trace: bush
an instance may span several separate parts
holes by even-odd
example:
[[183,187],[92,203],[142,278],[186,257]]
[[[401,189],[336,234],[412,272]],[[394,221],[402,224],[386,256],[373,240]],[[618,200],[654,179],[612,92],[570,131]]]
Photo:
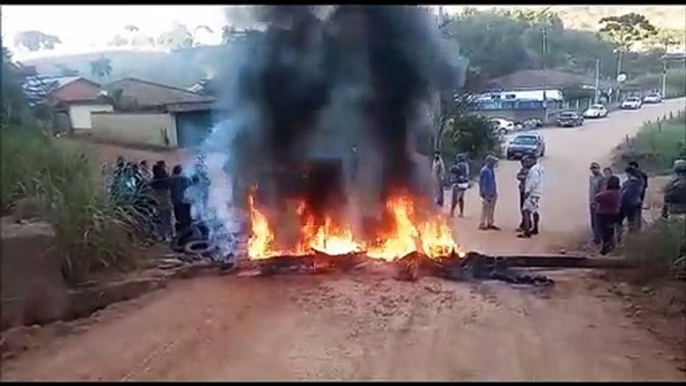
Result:
[[[665,98],[674,98],[686,96],[686,71],[682,66],[681,68],[671,69],[668,70],[666,76],[666,83]],[[662,90],[662,74],[647,74],[627,83],[627,86],[638,86],[645,90]]]
[[642,269],[642,273],[646,278],[671,276],[677,278],[686,278],[686,223],[686,218],[673,216],[668,220],[660,219],[639,234],[631,235],[627,238],[624,250],[626,257],[637,261]]
[[499,155],[501,142],[488,118],[478,115],[467,114],[454,118],[448,122],[448,128],[444,135],[446,140],[442,141],[442,147],[441,151],[447,166],[452,163],[458,153],[467,153],[470,161],[470,170],[474,176],[479,171],[484,158],[488,154]]
[[55,249],[63,265],[63,273],[68,282],[75,283],[91,273],[108,268],[127,268],[132,266],[135,252],[133,240],[128,231],[131,220],[122,206],[113,204],[107,197],[96,171],[84,152],[64,146],[49,136],[29,131],[2,127],[2,210],[6,214],[16,200],[28,197],[37,198],[41,204],[43,215],[55,230]]
[[662,173],[670,169],[677,158],[686,157],[686,113],[682,111],[674,117],[648,123],[642,127],[638,134],[620,146],[615,157],[615,164],[620,167],[635,159],[646,171]]

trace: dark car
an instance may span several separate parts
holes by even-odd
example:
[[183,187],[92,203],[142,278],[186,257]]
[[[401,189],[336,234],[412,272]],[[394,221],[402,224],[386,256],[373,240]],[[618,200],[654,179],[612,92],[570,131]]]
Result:
[[584,119],[582,115],[576,112],[563,112],[558,115],[556,122],[558,127],[571,127],[582,126]]
[[507,159],[517,159],[530,154],[539,157],[544,157],[546,148],[545,142],[539,134],[519,134],[508,144],[506,153]]

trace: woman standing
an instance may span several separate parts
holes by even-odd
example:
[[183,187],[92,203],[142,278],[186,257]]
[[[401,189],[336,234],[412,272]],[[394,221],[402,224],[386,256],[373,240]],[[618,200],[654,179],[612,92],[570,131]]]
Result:
[[605,255],[614,249],[615,245],[614,241],[616,225],[620,220],[620,207],[622,196],[620,189],[620,179],[616,176],[611,176],[606,182],[606,189],[596,194],[594,199],[595,203],[597,225],[601,235],[602,242],[601,255]]

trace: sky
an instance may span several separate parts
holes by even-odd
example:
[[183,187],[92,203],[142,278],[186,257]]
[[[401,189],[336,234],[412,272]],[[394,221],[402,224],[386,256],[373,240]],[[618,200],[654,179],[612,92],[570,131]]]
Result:
[[[132,24],[138,27],[142,33],[152,36],[157,36],[170,29],[174,20],[185,24],[191,29],[199,25],[206,25],[214,30],[214,34],[205,37],[207,44],[218,43],[221,39],[221,27],[226,24],[222,6],[119,6],[105,5],[101,6],[91,5],[30,6],[16,5],[1,6],[2,30],[2,37],[9,47],[13,46],[14,37],[19,31],[36,30],[61,37],[63,43],[54,50],[53,54],[61,54],[93,51],[103,47],[118,33],[123,34],[125,25]],[[12,49],[16,58],[49,54],[49,51],[29,54]]]
[[[170,29],[174,21],[186,24],[191,30],[199,25],[209,26],[214,33],[198,34],[198,40],[204,44],[218,44],[221,40],[221,28],[228,23],[225,16],[224,6],[210,5],[188,6],[160,6],[142,5],[138,6],[94,5],[32,5],[28,6],[16,5],[1,6],[2,30],[2,37],[18,60],[49,56],[90,52],[104,49],[117,33],[124,34],[124,26],[131,24],[137,26],[142,33],[155,37]],[[37,30],[60,37],[63,43],[52,50],[45,50],[31,53],[13,47],[14,36],[20,31]],[[458,12],[466,6],[444,6],[444,10],[449,13]],[[493,8],[494,4],[486,6],[472,6],[478,9]]]

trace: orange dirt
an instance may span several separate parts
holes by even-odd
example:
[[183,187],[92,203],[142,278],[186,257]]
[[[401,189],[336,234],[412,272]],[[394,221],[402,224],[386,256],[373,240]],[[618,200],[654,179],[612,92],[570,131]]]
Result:
[[[454,283],[427,278],[411,283],[368,277],[315,277],[261,278],[213,277],[174,283],[167,288],[104,310],[80,327],[81,333],[65,335],[2,364],[2,380],[302,380],[307,379],[388,380],[684,380],[684,348],[664,342],[635,323],[621,300],[587,272],[560,271],[550,274],[557,282],[556,286],[543,292],[496,283]],[[635,131],[640,123],[683,107],[683,98],[635,111],[620,111],[603,120],[589,121],[579,129],[543,129],[549,150],[542,162],[547,174],[542,205],[542,234],[531,240],[517,239],[513,233],[518,221],[515,173],[518,163],[503,161],[498,168],[499,199],[495,218],[502,232],[477,232],[479,204],[476,190],[468,190],[466,218],[453,221],[458,242],[467,248],[489,252],[555,251],[587,232],[587,174],[590,161],[606,161],[610,148]]]

